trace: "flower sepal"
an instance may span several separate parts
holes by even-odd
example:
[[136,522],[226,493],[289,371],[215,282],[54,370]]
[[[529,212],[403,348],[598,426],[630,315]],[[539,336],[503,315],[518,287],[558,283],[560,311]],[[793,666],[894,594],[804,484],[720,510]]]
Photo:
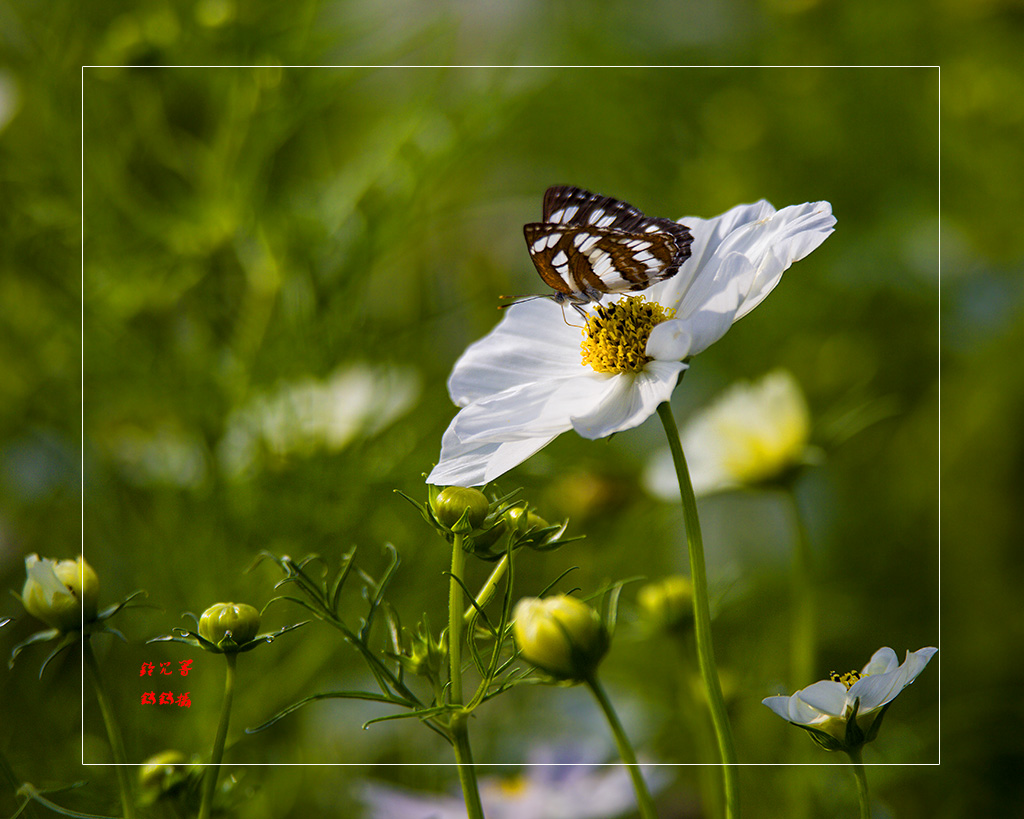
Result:
[[285,626],[275,631],[256,634],[252,634],[258,627],[260,612],[256,612],[256,627],[250,629],[248,621],[241,627],[215,629],[211,630],[209,617],[218,607],[231,606],[235,604],[214,604],[200,618],[191,612],[186,612],[181,616],[189,618],[196,623],[196,631],[179,628],[172,629],[172,634],[152,638],[146,643],[165,642],[175,642],[184,644],[213,653],[224,654],[234,654],[248,652],[264,644],[271,643],[278,637],[311,622],[307,620]]
[[406,672],[427,678],[432,681],[440,679],[440,672],[447,662],[448,653],[447,644],[447,632],[443,631],[437,639],[433,636],[426,613],[424,614],[415,634],[411,634],[408,648],[403,648],[400,654],[391,653]]
[[[807,731],[811,737],[819,746],[828,751],[842,751],[849,752],[859,748],[868,741],[857,721],[857,717],[860,706],[860,699],[857,698],[841,719],[833,721],[833,726],[839,729],[840,723],[845,722],[842,738],[823,730],[797,723],[790,723]],[[876,729],[873,734],[878,734]]]

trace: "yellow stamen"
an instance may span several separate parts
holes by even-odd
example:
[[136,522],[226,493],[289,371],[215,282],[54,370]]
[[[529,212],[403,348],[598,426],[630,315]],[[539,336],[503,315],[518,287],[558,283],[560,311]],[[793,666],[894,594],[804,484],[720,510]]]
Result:
[[849,690],[853,684],[864,676],[860,671],[852,671],[842,674],[832,671],[830,674],[830,680],[841,683]]
[[582,361],[601,373],[639,372],[652,359],[646,355],[646,345],[652,329],[657,325],[673,317],[674,311],[654,302],[646,302],[642,296],[636,296],[598,307],[593,315],[589,317],[583,331],[584,338],[581,344]]

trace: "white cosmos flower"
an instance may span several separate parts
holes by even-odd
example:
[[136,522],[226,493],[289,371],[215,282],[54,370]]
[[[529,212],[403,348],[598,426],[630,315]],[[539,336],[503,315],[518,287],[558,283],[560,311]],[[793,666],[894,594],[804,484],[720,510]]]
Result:
[[[706,408],[693,416],[683,429],[680,436],[695,494],[699,496],[734,487],[753,485],[781,477],[794,467],[815,461],[816,451],[809,447],[810,415],[805,399],[794,377],[786,370],[774,370],[756,382],[737,382]],[[679,501],[679,487],[670,451],[667,447],[652,459],[645,476],[645,484],[656,495],[665,499]]]
[[651,287],[639,297],[623,298],[592,311],[581,343],[580,328],[567,325],[561,307],[546,298],[513,305],[493,332],[470,346],[456,364],[447,385],[454,401],[461,409],[443,436],[440,461],[426,480],[431,484],[473,486],[490,482],[531,456],[560,434],[571,429],[592,440],[638,426],[670,396],[688,359],[706,349],[767,296],[790,265],[816,249],[832,231],[835,223],[829,202],[804,203],[776,211],[767,201],[738,206],[710,221],[690,216],[681,220],[694,236],[690,256],[675,276]]
[[904,688],[913,683],[937,651],[935,647],[926,647],[914,652],[908,652],[902,665],[893,649],[885,647],[877,651],[861,671],[830,675],[830,679],[817,682],[789,696],[771,696],[762,702],[783,719],[808,730],[816,741],[828,750],[847,750],[872,740],[876,735],[886,708]]

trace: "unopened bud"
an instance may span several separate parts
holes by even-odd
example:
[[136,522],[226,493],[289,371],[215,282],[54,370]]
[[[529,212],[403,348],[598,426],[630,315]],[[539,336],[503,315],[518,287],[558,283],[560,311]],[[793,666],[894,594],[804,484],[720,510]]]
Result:
[[27,612],[53,628],[66,632],[80,629],[83,619],[87,623],[97,620],[99,579],[92,567],[80,556],[75,560],[56,561],[49,559],[41,559],[34,554],[27,556],[25,562],[27,579],[23,587],[21,598]]
[[581,681],[591,676],[607,651],[609,644],[608,632],[597,611],[578,599],[565,595],[557,595],[546,598],[525,598],[519,601],[514,611],[514,636],[523,658],[557,679]]
[[483,526],[491,505],[484,493],[478,489],[465,487],[449,486],[442,490],[433,501],[433,513],[437,521],[445,528],[458,534],[467,534]]
[[199,622],[199,635],[209,642],[220,647],[228,639],[236,645],[242,645],[251,641],[257,634],[260,624],[260,615],[257,609],[248,604],[218,603],[208,608],[202,615]]

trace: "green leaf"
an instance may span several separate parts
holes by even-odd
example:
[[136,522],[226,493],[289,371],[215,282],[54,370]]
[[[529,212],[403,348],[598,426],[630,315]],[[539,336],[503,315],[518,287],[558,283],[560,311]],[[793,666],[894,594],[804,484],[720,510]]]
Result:
[[245,729],[245,733],[254,734],[264,730],[295,711],[312,702],[329,699],[352,699],[390,704],[406,708],[412,707],[409,702],[390,696],[370,692],[350,691],[341,691],[339,692],[329,692],[311,695],[283,709],[263,723],[255,727]]

